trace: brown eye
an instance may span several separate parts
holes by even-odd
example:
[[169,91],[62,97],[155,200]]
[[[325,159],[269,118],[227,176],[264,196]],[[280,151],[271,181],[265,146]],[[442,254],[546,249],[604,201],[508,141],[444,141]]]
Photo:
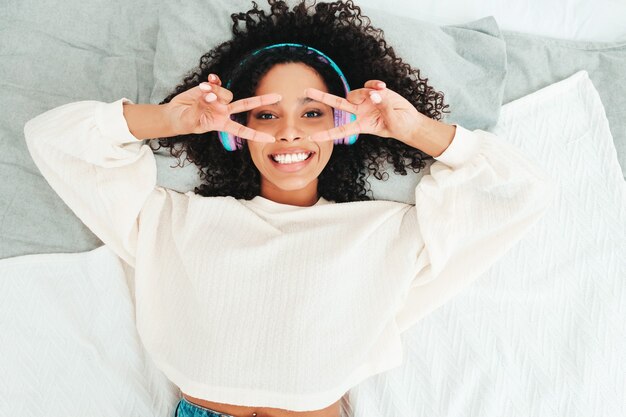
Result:
[[260,113],[256,115],[256,119],[265,120],[271,120],[268,118],[264,118],[261,116],[274,116],[270,113]]
[[[315,110],[311,110],[313,111],[309,111],[304,114],[316,113],[319,115],[316,117],[320,117],[324,114],[322,112]],[[306,117],[309,118],[311,117]]]

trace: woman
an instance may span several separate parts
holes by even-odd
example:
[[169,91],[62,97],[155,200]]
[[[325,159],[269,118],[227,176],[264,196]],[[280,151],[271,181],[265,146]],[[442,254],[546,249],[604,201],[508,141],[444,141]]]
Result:
[[[380,33],[362,21],[359,8],[350,2],[318,3],[313,13],[301,3],[291,11],[282,2],[270,0],[271,14],[254,9],[233,16],[233,37],[202,57],[200,65],[160,105],[136,104],[124,97],[113,103],[86,101],[66,104],[30,120],[25,127],[26,142],[36,165],[62,199],[100,239],[135,270],[137,328],[145,348],[161,371],[182,390],[176,416],[336,417],[349,414],[345,394],[360,381],[403,363],[400,333],[468,286],[515,244],[544,213],[552,191],[550,178],[515,148],[491,133],[442,123],[443,97],[387,47]],[[437,159],[415,189],[415,205],[367,198],[364,168],[379,177],[382,161],[392,162],[396,173],[406,174],[406,167],[421,169],[425,159]],[[178,158],[183,153],[201,169],[202,186],[183,194],[156,185],[155,158],[145,139],[156,138]],[[248,31],[238,30],[237,20],[245,21]]]

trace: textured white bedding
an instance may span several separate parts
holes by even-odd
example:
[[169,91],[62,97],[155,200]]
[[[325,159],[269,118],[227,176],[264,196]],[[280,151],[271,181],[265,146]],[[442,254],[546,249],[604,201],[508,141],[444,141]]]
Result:
[[0,416],[45,417],[107,417],[154,416],[173,417],[174,407],[178,399],[178,389],[166,379],[147,356],[141,344],[135,325],[132,279],[127,282],[125,271],[126,265],[105,245],[89,252],[27,255],[0,260],[0,384]]
[[[554,417],[613,417],[626,415],[626,344],[626,284],[626,188],[601,101],[586,72],[581,71],[564,80],[503,106],[500,120],[494,132],[516,145],[548,170],[560,187],[554,206],[527,236],[469,289],[426,318],[404,335],[406,359],[401,367],[369,379],[349,392],[354,415],[361,417],[471,417]],[[545,242],[540,248],[528,242]]]
[[[626,263],[626,189],[600,98],[584,71],[504,106],[496,132],[534,158],[553,175],[560,187],[555,203],[535,229],[470,288],[403,334],[405,361],[401,367],[371,378],[349,391],[351,414],[359,417],[520,416],[626,416],[624,403],[626,366],[625,289]],[[0,416],[172,416],[179,392],[154,366],[144,352],[134,326],[132,271],[125,266],[105,245],[88,253],[29,255],[0,260],[0,392],[6,394],[0,404]],[[527,242],[544,241],[540,248]]]
[[501,29],[561,39],[596,41],[619,41],[626,40],[626,2],[622,0],[507,0],[388,0],[355,0],[356,4],[377,8],[394,13],[441,25],[460,24],[487,16],[494,16]]

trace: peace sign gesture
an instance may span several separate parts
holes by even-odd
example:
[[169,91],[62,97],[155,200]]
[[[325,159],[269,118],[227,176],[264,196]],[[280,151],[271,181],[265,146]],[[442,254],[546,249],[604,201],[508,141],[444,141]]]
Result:
[[177,134],[203,133],[215,130],[220,131],[225,131],[246,139],[261,142],[275,142],[275,138],[271,135],[260,131],[254,130],[234,121],[230,118],[231,114],[240,113],[264,105],[275,103],[281,100],[281,96],[274,93],[245,98],[233,102],[233,92],[221,86],[221,81],[217,75],[210,74],[208,82],[200,84],[175,96],[170,102],[166,103],[166,114],[173,131]]
[[399,94],[387,88],[381,80],[370,80],[365,83],[363,88],[350,91],[345,99],[341,97],[312,88],[305,89],[304,95],[337,109],[344,110],[356,115],[356,120],[351,123],[313,134],[310,138],[313,141],[323,141],[337,139],[355,134],[364,133],[385,137],[394,138],[404,142],[409,139],[417,123],[428,117],[422,114],[409,102]]

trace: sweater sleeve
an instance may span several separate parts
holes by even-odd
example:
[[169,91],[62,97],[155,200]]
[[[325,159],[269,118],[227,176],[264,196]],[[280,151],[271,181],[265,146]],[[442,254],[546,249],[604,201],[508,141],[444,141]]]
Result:
[[481,130],[470,131],[457,125],[455,136],[448,147],[431,166],[430,174],[422,177],[415,190],[415,208],[417,228],[423,242],[416,259],[415,275],[396,317],[399,330],[403,331],[459,293],[485,272],[526,234],[529,230],[547,211],[556,193],[555,184],[546,172],[522,154],[518,148],[492,133]]
[[69,103],[50,110],[28,121],[24,127],[25,140],[33,161],[51,187],[86,226],[127,263],[134,267],[140,210],[156,186],[156,162],[152,151],[145,141],[139,140],[131,134],[123,114],[123,103],[135,104],[126,97],[114,102],[82,101]]

